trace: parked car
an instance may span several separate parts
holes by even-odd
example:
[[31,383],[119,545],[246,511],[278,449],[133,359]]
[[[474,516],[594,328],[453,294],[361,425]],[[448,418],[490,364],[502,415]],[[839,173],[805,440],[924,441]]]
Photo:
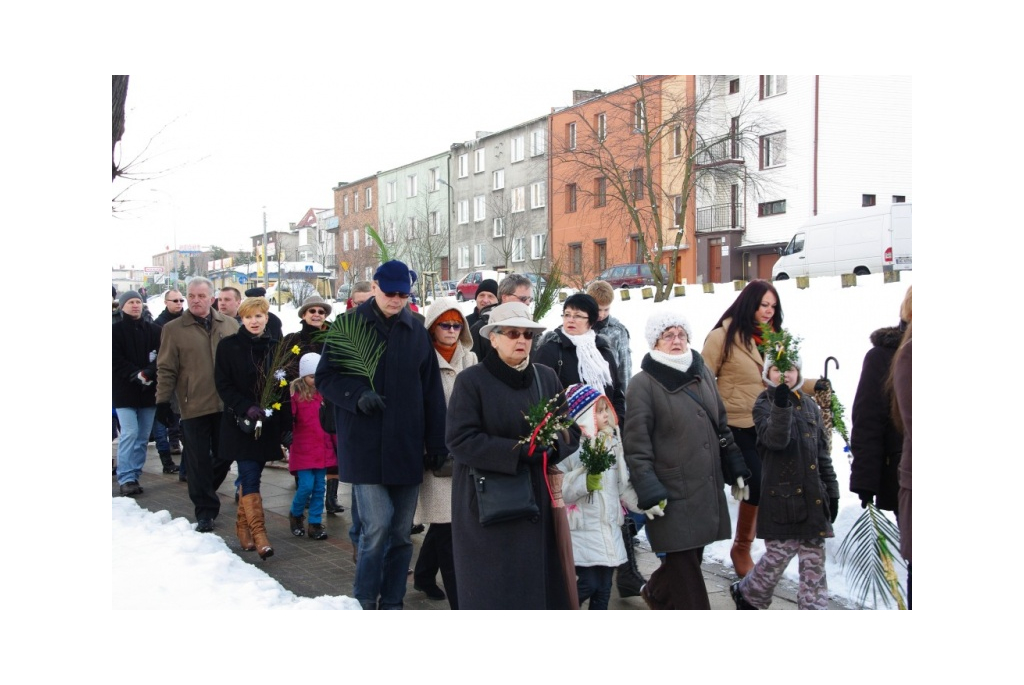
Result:
[[442,296],[449,297],[455,297],[457,293],[456,285],[456,281],[452,280],[448,280],[440,282],[440,287]]
[[[626,288],[641,287],[654,284],[653,275],[649,265],[645,263],[616,265],[607,269],[600,274],[596,280],[603,280],[607,282],[614,288]],[[667,270],[662,266],[663,277],[667,279]]]
[[292,301],[292,295],[289,287],[287,283],[273,285],[268,288],[265,296],[271,305],[275,305],[279,303],[284,304],[288,303]]
[[471,272],[462,278],[456,285],[456,299],[461,302],[475,299],[476,292],[481,282],[487,279],[492,279],[499,283],[505,274],[492,270],[480,270]]

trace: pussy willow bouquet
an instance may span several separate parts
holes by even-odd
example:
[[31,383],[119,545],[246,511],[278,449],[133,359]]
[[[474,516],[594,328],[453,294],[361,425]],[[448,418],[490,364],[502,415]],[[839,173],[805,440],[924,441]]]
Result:
[[768,323],[760,324],[763,342],[759,345],[759,349],[766,359],[766,363],[776,367],[782,374],[794,367],[794,363],[799,357],[799,345],[802,339],[793,337],[785,328],[775,332]]
[[615,455],[606,447],[606,435],[600,434],[594,438],[584,437],[581,446],[580,461],[587,470],[587,490],[591,492],[602,489],[602,473],[609,469],[616,461]]
[[[259,406],[266,417],[272,416],[274,412],[282,409],[281,398],[288,385],[285,368],[302,352],[298,345],[288,348],[279,342],[269,367],[258,369],[259,382]],[[255,423],[254,436],[257,440],[261,435],[262,424],[262,418]]]
[[344,374],[360,376],[366,378],[372,390],[376,392],[373,380],[379,361],[385,350],[386,344],[380,340],[372,324],[362,316],[354,312],[350,312],[336,318],[327,330],[318,334],[313,340],[324,343],[328,360]]
[[554,444],[559,432],[573,426],[574,420],[562,412],[565,405],[563,393],[558,393],[555,397],[545,400],[541,400],[530,408],[528,412],[523,414],[528,422],[530,433],[519,441],[517,445],[529,444],[531,449],[531,455],[535,448],[544,448]]

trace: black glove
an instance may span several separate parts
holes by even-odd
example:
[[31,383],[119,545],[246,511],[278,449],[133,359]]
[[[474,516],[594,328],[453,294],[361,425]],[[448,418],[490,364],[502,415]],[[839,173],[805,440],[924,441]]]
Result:
[[785,384],[784,380],[780,378],[780,384],[776,387],[774,395],[774,402],[777,407],[787,407],[790,403],[789,396],[791,391],[789,387]]
[[447,459],[448,455],[445,453],[439,453],[435,454],[425,454],[423,458],[424,470],[433,471],[442,468]]
[[830,391],[833,389],[829,380],[825,378],[820,378],[815,382],[814,389],[815,392]]
[[840,501],[841,500],[837,497],[833,498],[830,498],[830,523],[834,523],[837,517]]
[[529,465],[542,463],[544,449],[541,445],[536,445],[531,456],[529,444],[520,445],[520,452],[519,457],[521,462]]
[[866,509],[869,504],[873,504],[874,494],[869,492],[861,492],[863,493],[858,493],[860,498],[862,509]]
[[266,415],[259,407],[254,405],[247,410],[245,415],[251,420],[255,422],[262,419]]
[[155,419],[168,428],[173,424],[174,415],[170,403],[158,403],[156,406],[156,412]]
[[367,390],[358,399],[357,404],[358,410],[367,415],[372,415],[383,411],[386,407],[383,397],[372,391]]
[[293,441],[293,431],[284,431],[281,436],[281,444],[286,447],[290,447]]

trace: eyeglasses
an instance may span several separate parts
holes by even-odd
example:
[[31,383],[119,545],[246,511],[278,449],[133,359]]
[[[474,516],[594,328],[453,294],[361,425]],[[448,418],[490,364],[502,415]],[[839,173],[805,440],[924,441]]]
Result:
[[309,308],[311,309],[307,309],[307,313],[323,315],[326,315],[326,310],[318,308]]
[[521,302],[525,304],[530,304],[533,302],[533,298],[530,296],[513,296]]
[[395,298],[397,297],[403,299],[407,299],[410,297],[410,293],[392,292],[383,292],[384,295],[389,298]]
[[166,302],[182,303],[186,301],[183,299],[167,299]]
[[570,320],[589,320],[589,317],[587,315],[583,315],[563,313],[562,318]]
[[518,340],[521,336],[527,340],[532,340],[535,332],[532,330],[527,330],[521,331],[514,329],[497,331],[497,333],[504,335],[511,340]]
[[685,342],[687,339],[686,332],[670,333],[666,332],[661,335],[660,339],[668,342],[677,339]]
[[446,330],[452,330],[459,331],[462,327],[462,323],[454,323],[446,322],[444,323],[439,323],[438,326]]

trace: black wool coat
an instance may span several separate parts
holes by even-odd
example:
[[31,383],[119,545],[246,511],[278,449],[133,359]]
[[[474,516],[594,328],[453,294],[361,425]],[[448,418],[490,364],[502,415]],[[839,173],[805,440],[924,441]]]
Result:
[[[281,408],[268,417],[263,417],[260,439],[243,432],[237,427],[236,416],[244,416],[250,407],[259,405],[260,369],[270,367],[279,342],[266,335],[255,338],[241,328],[236,334],[222,339],[216,349],[215,366],[215,379],[217,391],[224,404],[220,434],[220,456],[227,460],[272,461],[282,459],[281,437],[284,432],[292,430],[292,415],[288,387],[281,388],[280,397]],[[269,382],[274,383],[271,369]]]
[[[551,501],[545,484],[542,464],[529,464],[535,499],[541,511],[537,521],[522,519],[483,526],[480,522],[476,491],[470,469],[474,467],[509,474],[515,474],[526,446],[516,444],[530,432],[524,413],[542,397],[547,399],[559,393],[562,389],[551,368],[530,364],[522,373],[506,365],[493,351],[483,361],[460,372],[456,377],[449,405],[446,439],[454,459],[452,482],[452,540],[460,609],[562,609],[570,607],[553,530]],[[565,439],[558,439],[557,454],[548,461],[555,464],[575,452],[579,443],[579,429],[574,425]],[[541,381],[541,388],[537,388],[534,372],[535,367]]]
[[[539,346],[532,356],[531,361],[537,364],[542,364],[554,370],[563,388],[581,382],[578,370],[579,362],[576,347],[559,327],[554,331],[555,335],[545,343]],[[620,426],[624,425],[626,408],[624,385],[621,379],[617,360],[608,340],[602,336],[596,335],[596,347],[608,366],[613,382],[602,389],[611,402],[617,414]]]
[[859,495],[874,496],[876,507],[896,512],[899,492],[898,473],[902,450],[903,435],[891,421],[890,400],[885,387],[895,353],[903,335],[898,326],[877,329],[869,336],[874,347],[865,354],[860,379],[852,407],[851,451],[853,458],[850,477],[850,490]]
[[[125,408],[142,408],[155,406],[156,390],[156,355],[159,351],[161,328],[145,320],[126,317],[119,322],[112,324],[112,344],[113,406]],[[153,384],[146,386],[131,381],[141,371]]]
[[314,342],[313,337],[317,334],[328,329],[329,324],[325,323],[319,328],[314,327],[303,321],[300,330],[283,336],[283,344],[289,348],[298,345],[300,349],[300,353],[294,356],[286,367],[286,377],[289,382],[298,377],[299,371],[299,363],[302,355],[309,353],[322,353],[323,343]]

